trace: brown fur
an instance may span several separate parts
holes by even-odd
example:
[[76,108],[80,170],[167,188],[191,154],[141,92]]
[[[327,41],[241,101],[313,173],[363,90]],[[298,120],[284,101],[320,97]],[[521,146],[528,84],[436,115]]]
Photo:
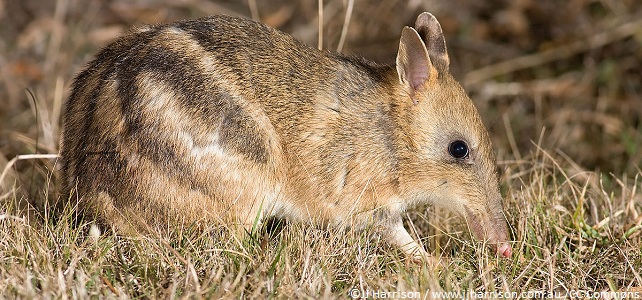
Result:
[[[65,110],[62,146],[64,192],[78,196],[82,207],[104,224],[128,232],[174,223],[235,224],[248,228],[257,220],[271,216],[321,225],[363,227],[369,224],[379,225],[390,242],[414,257],[426,254],[401,225],[401,215],[411,206],[428,202],[443,205],[465,216],[474,235],[495,245],[505,245],[508,238],[490,139],[472,102],[448,71],[448,57],[439,22],[426,12],[417,19],[416,30],[407,26],[403,31],[396,66],[379,65],[361,59],[313,49],[270,27],[240,18],[218,16],[139,29],[106,46],[76,79]],[[450,142],[463,139],[471,149],[468,158],[456,159],[448,152]]]

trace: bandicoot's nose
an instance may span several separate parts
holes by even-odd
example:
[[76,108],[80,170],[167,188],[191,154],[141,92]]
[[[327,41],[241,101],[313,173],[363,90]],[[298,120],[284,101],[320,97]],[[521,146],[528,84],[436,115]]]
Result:
[[512,250],[511,246],[507,243],[502,243],[498,245],[497,250],[497,254],[506,258],[510,258],[512,254]]

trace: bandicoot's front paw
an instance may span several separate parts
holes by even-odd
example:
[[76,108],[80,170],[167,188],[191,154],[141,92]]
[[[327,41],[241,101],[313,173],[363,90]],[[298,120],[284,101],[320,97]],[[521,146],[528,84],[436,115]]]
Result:
[[444,267],[446,262],[445,258],[440,257],[436,257],[431,255],[422,249],[417,249],[411,253],[407,253],[406,256],[409,262],[419,265],[426,265],[432,268]]
[[447,262],[444,258],[437,257],[429,255],[430,254],[426,254],[424,255],[419,255],[409,256],[408,259],[409,262],[418,265],[425,265],[432,269],[440,269],[445,267]]

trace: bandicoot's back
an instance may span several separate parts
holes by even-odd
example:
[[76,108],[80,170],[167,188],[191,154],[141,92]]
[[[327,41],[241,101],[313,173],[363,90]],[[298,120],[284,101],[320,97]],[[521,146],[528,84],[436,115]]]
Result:
[[169,223],[225,224],[251,227],[255,220],[271,216],[313,223],[361,227],[371,223],[381,227],[389,241],[415,257],[426,254],[401,225],[401,215],[409,206],[426,201],[445,205],[465,216],[474,234],[494,245],[502,255],[510,255],[490,140],[471,101],[448,72],[448,58],[441,28],[432,15],[424,13],[417,20],[416,30],[408,27],[403,30],[396,66],[380,66],[361,59],[313,49],[276,30],[246,19],[218,16],[140,29],[123,37],[101,51],[76,79],[65,111],[62,148],[64,191],[79,199],[81,208],[104,224],[126,232],[158,228]]

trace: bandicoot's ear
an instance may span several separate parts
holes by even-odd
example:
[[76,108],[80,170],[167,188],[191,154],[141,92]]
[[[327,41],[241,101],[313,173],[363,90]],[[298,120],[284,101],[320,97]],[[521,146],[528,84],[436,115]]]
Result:
[[418,33],[415,29],[406,26],[402,32],[397,58],[396,57],[397,70],[400,82],[409,88],[411,95],[429,81],[436,71],[432,65],[425,45]]
[[439,73],[447,72],[449,67],[449,57],[447,53],[446,43],[441,26],[437,19],[431,13],[425,12],[418,16],[415,24],[415,28],[425,45],[426,45],[429,56],[433,64]]

